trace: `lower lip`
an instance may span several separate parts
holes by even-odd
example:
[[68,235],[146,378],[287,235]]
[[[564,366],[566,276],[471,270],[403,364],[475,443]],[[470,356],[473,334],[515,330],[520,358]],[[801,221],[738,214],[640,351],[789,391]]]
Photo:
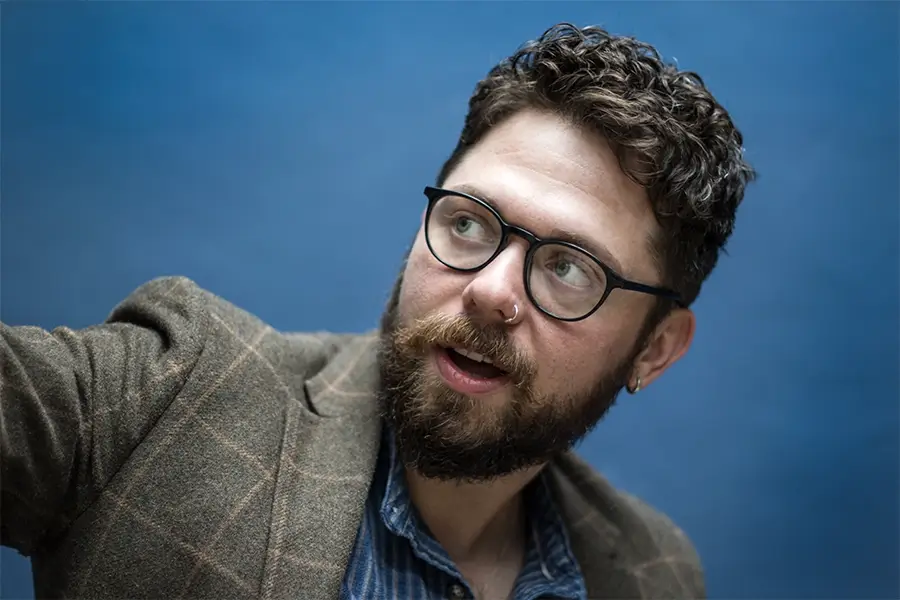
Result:
[[508,376],[502,376],[495,378],[482,378],[474,376],[459,368],[448,355],[448,351],[439,347],[434,350],[438,370],[448,386],[460,393],[472,395],[485,394],[496,391],[506,386],[509,380]]

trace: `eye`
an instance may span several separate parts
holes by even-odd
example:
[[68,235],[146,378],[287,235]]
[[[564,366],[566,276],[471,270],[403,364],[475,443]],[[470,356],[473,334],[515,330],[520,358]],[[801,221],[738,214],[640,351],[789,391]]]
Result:
[[567,251],[559,251],[548,257],[545,265],[554,278],[569,286],[577,288],[589,288],[596,284],[596,278],[593,271],[582,259]]
[[579,287],[583,287],[589,285],[589,280],[583,270],[573,262],[566,259],[562,259],[555,264],[554,271],[558,278],[566,282]]
[[473,240],[485,240],[489,235],[480,220],[473,216],[461,214],[453,218],[452,223],[454,232],[461,237]]

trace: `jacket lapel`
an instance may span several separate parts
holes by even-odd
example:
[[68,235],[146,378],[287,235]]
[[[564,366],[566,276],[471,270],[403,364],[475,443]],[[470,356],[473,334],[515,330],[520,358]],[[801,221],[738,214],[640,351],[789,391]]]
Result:
[[260,595],[266,599],[296,599],[337,597],[358,530],[375,465],[380,437],[380,422],[375,394],[379,379],[376,354],[377,336],[348,337],[335,355],[321,371],[306,382],[306,390],[311,409],[294,402],[286,410],[286,422],[274,498],[266,561]]
[[589,599],[612,599],[641,598],[642,594],[639,582],[629,566],[633,560],[628,541],[618,524],[620,519],[617,506],[610,500],[613,496],[609,484],[595,473],[580,459],[570,452],[560,457],[549,465],[550,482],[568,532],[573,552],[581,568]]

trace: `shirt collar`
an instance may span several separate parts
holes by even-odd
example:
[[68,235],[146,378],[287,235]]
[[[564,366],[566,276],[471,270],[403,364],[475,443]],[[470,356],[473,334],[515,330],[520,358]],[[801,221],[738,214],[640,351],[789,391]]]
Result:
[[[583,578],[578,564],[571,549],[568,533],[543,470],[523,491],[527,516],[531,534],[526,552],[524,572],[537,567],[550,584],[563,583],[568,589],[583,590]],[[437,545],[419,522],[419,518],[410,498],[403,465],[399,458],[393,432],[390,427],[384,427],[384,439],[382,448],[385,453],[387,475],[380,511],[381,518],[388,530],[397,535],[409,539],[414,546],[422,547],[421,537],[427,537],[429,541],[425,546]],[[442,552],[445,556],[435,557],[445,571],[450,565],[450,558]],[[574,592],[571,597],[584,597],[584,593]]]

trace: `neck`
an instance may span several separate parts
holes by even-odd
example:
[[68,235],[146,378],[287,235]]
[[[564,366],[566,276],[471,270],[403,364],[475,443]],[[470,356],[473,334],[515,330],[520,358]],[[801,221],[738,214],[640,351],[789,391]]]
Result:
[[478,484],[428,479],[411,470],[405,471],[412,501],[431,533],[455,561],[490,560],[508,552],[518,552],[524,549],[525,529],[525,510],[521,491],[540,471],[540,466],[487,482]]

